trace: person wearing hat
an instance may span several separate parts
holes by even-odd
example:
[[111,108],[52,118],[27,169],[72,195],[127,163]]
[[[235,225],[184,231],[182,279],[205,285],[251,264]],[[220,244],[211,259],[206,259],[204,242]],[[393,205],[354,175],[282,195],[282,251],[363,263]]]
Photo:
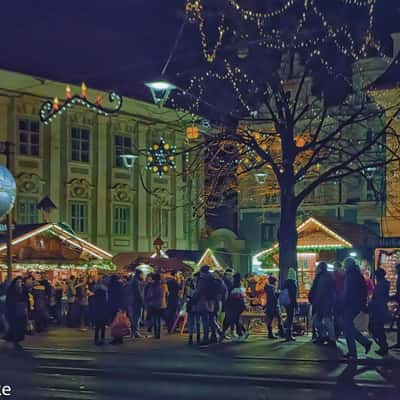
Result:
[[272,329],[272,325],[275,318],[278,324],[279,331],[279,335],[284,338],[284,335],[281,318],[278,306],[278,298],[276,292],[276,286],[277,278],[272,275],[268,277],[267,283],[265,287],[266,299],[265,311],[266,315],[266,319],[268,338],[271,339],[276,339],[277,337],[273,335]]
[[384,356],[388,353],[388,345],[384,327],[385,323],[390,321],[391,317],[387,305],[389,298],[390,284],[388,280],[385,279],[386,271],[381,268],[377,268],[375,275],[377,283],[374,289],[368,308],[370,318],[369,323],[369,329],[376,343],[377,343],[380,349],[375,352],[379,355]]
[[287,342],[291,341],[295,341],[295,339],[292,335],[292,325],[293,321],[294,313],[297,307],[297,295],[298,291],[297,286],[297,277],[296,272],[294,268],[289,268],[288,273],[288,278],[284,283],[282,287],[282,291],[287,290],[288,295],[289,299],[289,303],[285,305],[286,312],[287,316],[285,322],[285,336]]

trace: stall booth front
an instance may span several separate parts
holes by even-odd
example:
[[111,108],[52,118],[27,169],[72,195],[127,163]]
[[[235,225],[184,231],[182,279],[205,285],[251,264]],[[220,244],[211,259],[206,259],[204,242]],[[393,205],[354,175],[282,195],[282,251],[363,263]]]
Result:
[[[364,254],[368,253],[367,248],[374,248],[377,241],[377,236],[363,226],[355,224],[350,224],[337,222],[331,223],[325,222],[323,223],[314,218],[309,218],[297,227],[298,237],[297,255],[298,259],[298,280],[300,301],[307,301],[308,294],[316,273],[316,268],[319,261],[327,262],[330,269],[333,269],[333,264],[336,260],[341,261],[347,256],[352,256],[360,259],[364,258]],[[270,248],[257,254],[253,258],[253,264],[257,269],[265,274],[279,275],[279,247],[277,242]]]
[[[95,279],[99,274],[112,272],[117,269],[111,260],[112,255],[89,242],[80,238],[65,224],[45,223],[42,224],[16,225],[13,232],[12,250],[13,268],[13,276],[22,275],[27,273],[36,274],[45,272],[49,280],[60,279],[65,279],[72,275],[78,276],[83,273],[90,273]],[[0,280],[5,281],[7,273],[6,257],[7,251],[6,236],[0,236]]]
[[376,248],[375,251],[375,269],[379,267],[384,269],[386,272],[386,279],[388,279],[390,283],[390,295],[396,295],[396,286],[397,280],[396,265],[400,263],[400,248]]

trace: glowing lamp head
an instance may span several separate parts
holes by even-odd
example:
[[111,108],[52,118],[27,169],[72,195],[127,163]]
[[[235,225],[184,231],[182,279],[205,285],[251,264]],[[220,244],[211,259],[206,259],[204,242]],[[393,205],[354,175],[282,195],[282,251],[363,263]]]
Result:
[[121,160],[122,158],[123,166],[126,168],[132,168],[134,164],[135,160],[139,157],[137,155],[129,154],[125,154],[120,156]]
[[264,184],[266,182],[267,174],[262,172],[259,172],[254,174],[256,180],[258,184]]
[[155,81],[149,82],[145,84],[150,90],[155,104],[160,106],[161,107],[166,103],[168,99],[171,92],[176,89],[176,86],[167,81],[163,80],[159,80]]

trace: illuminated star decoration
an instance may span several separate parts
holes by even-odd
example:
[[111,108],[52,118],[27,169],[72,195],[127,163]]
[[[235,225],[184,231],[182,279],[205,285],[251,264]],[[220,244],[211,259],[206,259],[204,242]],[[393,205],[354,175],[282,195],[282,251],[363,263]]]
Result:
[[108,98],[110,103],[115,103],[113,108],[107,108],[102,105],[102,97],[98,95],[95,102],[89,101],[87,98],[87,89],[85,83],[82,83],[81,88],[81,94],[72,96],[69,84],[66,88],[66,99],[64,103],[60,105],[58,97],[54,98],[53,102],[47,101],[42,104],[39,114],[41,122],[47,125],[68,109],[71,108],[76,104],[83,106],[97,113],[97,114],[107,116],[119,112],[122,106],[123,101],[122,96],[115,92],[114,91],[110,92]]
[[159,143],[154,143],[149,149],[147,153],[147,163],[146,168],[154,173],[157,173],[161,177],[172,169],[176,169],[176,146],[172,146],[165,142],[163,138],[161,138]]

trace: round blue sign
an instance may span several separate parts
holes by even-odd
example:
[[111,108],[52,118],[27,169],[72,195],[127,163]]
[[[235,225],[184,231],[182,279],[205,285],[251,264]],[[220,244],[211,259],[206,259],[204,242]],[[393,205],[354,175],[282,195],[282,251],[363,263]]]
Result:
[[14,177],[8,169],[2,165],[0,165],[0,218],[3,218],[6,214],[10,212],[14,205],[16,196],[16,183]]

